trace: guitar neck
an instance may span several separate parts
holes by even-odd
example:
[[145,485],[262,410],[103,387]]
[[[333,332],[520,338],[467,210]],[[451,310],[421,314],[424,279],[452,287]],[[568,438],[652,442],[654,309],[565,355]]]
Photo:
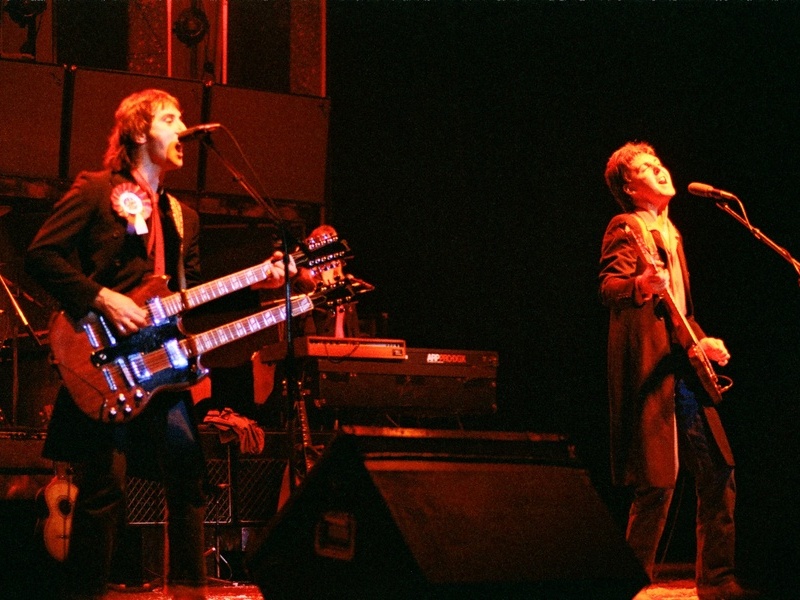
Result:
[[270,276],[270,261],[260,264],[214,280],[187,290],[175,293],[160,299],[164,312],[164,316],[170,317],[201,305],[265,280]]
[[182,293],[178,292],[166,298],[162,301],[169,317],[175,315],[182,311],[191,309],[267,279],[270,272],[268,264],[264,263],[189,289]]
[[[274,307],[196,335],[188,337],[181,342],[187,356],[199,356],[214,349],[275,325],[286,320],[286,307],[282,304]],[[308,295],[294,297],[291,302],[291,308],[292,316],[297,316],[311,311],[314,307],[314,303]]]
[[[699,342],[694,331],[685,315],[679,308],[668,287],[658,295],[666,306],[671,320],[681,338],[685,337],[689,338],[680,340],[685,347],[696,346]],[[623,229],[633,243],[634,247],[641,258],[648,264],[657,270],[658,265],[653,255],[647,246],[643,238],[630,227],[626,224]]]
[[[164,320],[201,305],[265,280],[270,276],[270,266],[276,262],[269,260],[260,264],[197,286],[193,288],[170,294],[160,294],[142,297],[149,307],[151,325],[159,324]],[[349,256],[350,250],[346,241],[326,236],[309,239],[305,247],[290,254],[296,266],[305,266],[309,268],[317,268]]]
[[678,307],[670,291],[668,289],[658,295],[666,304],[672,321],[678,330],[684,332],[688,339],[686,344],[693,346],[699,344],[699,341],[687,318]]

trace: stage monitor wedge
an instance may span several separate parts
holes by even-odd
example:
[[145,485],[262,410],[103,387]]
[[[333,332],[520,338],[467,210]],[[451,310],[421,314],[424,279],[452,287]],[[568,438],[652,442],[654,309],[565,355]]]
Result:
[[570,445],[560,436],[524,433],[475,432],[345,427],[265,532],[247,552],[250,572],[266,599],[335,598],[384,599],[579,599],[594,598],[629,600],[647,583],[647,578],[582,468],[575,463]]

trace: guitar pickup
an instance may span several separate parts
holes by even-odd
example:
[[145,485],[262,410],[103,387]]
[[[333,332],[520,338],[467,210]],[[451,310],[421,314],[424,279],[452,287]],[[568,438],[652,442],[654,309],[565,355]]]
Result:
[[88,322],[83,324],[83,329],[92,348],[95,349],[101,347],[102,343],[97,331],[95,327],[97,323],[93,322]]
[[109,390],[113,392],[119,390],[115,380],[110,368],[107,366],[102,368],[102,373],[105,379],[108,386]]
[[127,364],[124,359],[120,357],[115,360],[115,362],[119,368],[126,382],[127,387],[129,388],[133,387],[136,383],[130,370]]
[[164,349],[173,368],[179,369],[183,369],[187,368],[189,364],[187,355],[186,355],[177,339],[170,339],[164,345]]
[[152,374],[145,364],[144,356],[141,352],[128,357],[130,366],[138,382],[145,381],[151,378]]
[[151,298],[146,302],[152,321],[155,326],[159,326],[167,321],[168,317],[161,298],[157,296],[152,298]]
[[108,340],[108,345],[113,346],[117,346],[117,341],[116,337],[111,329],[108,324],[105,318],[101,316],[99,316],[98,320],[101,325],[106,336]]

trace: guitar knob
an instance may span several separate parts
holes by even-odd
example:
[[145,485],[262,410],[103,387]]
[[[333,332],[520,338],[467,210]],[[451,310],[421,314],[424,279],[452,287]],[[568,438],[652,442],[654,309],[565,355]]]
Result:
[[136,389],[134,393],[135,401],[136,399],[137,404],[141,402],[144,398],[144,393],[142,389]]
[[108,414],[109,420],[112,421],[116,419],[117,415],[118,414],[117,409],[113,407],[109,409]]
[[119,394],[117,398],[117,402],[119,405],[123,405],[126,403],[127,399],[125,395],[123,394]]
[[126,405],[123,410],[125,418],[126,417],[130,417],[133,412],[133,409],[128,405]]

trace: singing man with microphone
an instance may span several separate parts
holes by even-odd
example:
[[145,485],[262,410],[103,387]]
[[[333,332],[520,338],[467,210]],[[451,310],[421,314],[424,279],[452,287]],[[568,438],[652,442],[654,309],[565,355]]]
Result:
[[[148,325],[148,312],[127,295],[149,276],[169,275],[172,292],[199,284],[199,214],[164,191],[165,175],[183,166],[182,134],[186,132],[177,98],[161,90],[149,89],[132,94],[121,101],[108,142],[103,171],[80,173],[69,191],[56,204],[27,251],[26,270],[58,300],[65,312],[77,321],[92,311],[104,315],[112,328],[123,338]],[[94,420],[80,410],[66,387],[59,391],[43,451],[44,458],[70,463],[78,493],[72,513],[72,525],[62,587],[32,595],[51,598],[102,598],[109,582],[113,551],[126,518],[125,491],[126,475],[131,474],[163,482],[167,507],[168,561],[166,586],[173,599],[194,600],[205,598],[204,520],[205,508],[205,464],[188,390],[160,392],[134,420],[110,424]],[[283,261],[273,261],[268,282],[277,287],[284,282]]]
[[705,374],[690,359],[685,339],[695,340],[699,355],[722,366],[731,359],[723,340],[706,336],[695,320],[682,237],[668,216],[669,203],[676,193],[669,171],[663,166],[651,145],[631,141],[614,152],[608,160],[604,179],[623,212],[612,218],[605,232],[601,252],[599,286],[601,300],[610,310],[608,349],[608,383],[610,406],[612,475],[615,484],[629,487],[634,492],[625,537],[652,581],[657,549],[663,532],[680,465],[693,473],[697,503],[697,538],[696,581],[700,600],[722,600],[758,597],[756,592],[743,588],[736,579],[734,563],[735,543],[734,510],[735,500],[734,461],[723,427],[702,379]]

